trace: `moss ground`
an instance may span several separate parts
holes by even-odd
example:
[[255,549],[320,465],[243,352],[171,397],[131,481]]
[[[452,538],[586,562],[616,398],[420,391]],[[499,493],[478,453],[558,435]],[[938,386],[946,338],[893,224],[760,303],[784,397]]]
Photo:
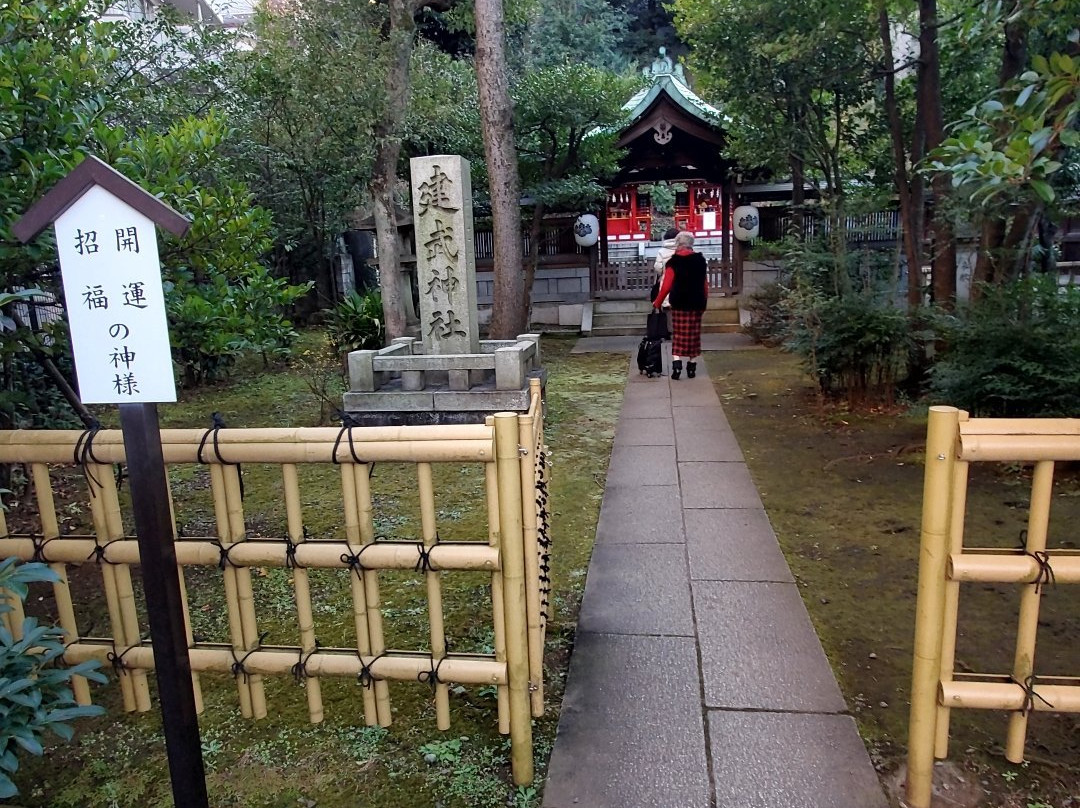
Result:
[[[497,733],[493,689],[452,689],[452,730],[439,733],[427,686],[391,683],[394,725],[387,730],[363,727],[360,687],[353,681],[324,681],[325,723],[310,725],[302,688],[289,679],[265,679],[270,716],[258,722],[241,719],[232,676],[202,675],[206,708],[200,724],[211,806],[402,807],[427,805],[473,807],[538,804],[545,765],[554,737],[562,689],[625,378],[625,357],[609,355],[570,356],[573,340],[545,339],[542,348],[549,373],[546,428],[553,464],[551,479],[554,598],[549,616],[546,679],[550,709],[534,726],[537,787],[515,789],[510,785],[508,742]],[[96,689],[94,699],[110,709],[108,717],[82,722],[74,742],[49,746],[45,758],[25,760],[18,776],[21,805],[80,808],[172,805],[158,715],[122,714],[115,686]],[[318,362],[320,334],[306,333],[293,367],[238,369],[227,384],[184,393],[179,403],[160,407],[162,426],[208,426],[211,412],[220,412],[230,427],[313,426],[326,416],[326,396],[340,400],[340,383]],[[482,468],[450,465],[435,468],[436,504],[441,539],[487,541]],[[455,651],[489,651],[493,639],[489,627],[490,597],[482,574],[456,573],[442,576],[448,640]],[[424,587],[418,574],[385,572],[380,579],[388,647],[426,649],[429,645]],[[372,481],[378,535],[409,540],[420,532],[414,467],[406,464],[377,464]],[[355,645],[347,571],[311,571],[317,637],[323,645]],[[290,570],[255,569],[256,613],[267,644],[298,644]],[[342,539],[340,480],[335,467],[300,469],[304,520],[311,539]],[[283,535],[285,517],[279,469],[245,463],[245,515],[250,537]],[[207,472],[201,466],[169,470],[181,535],[204,536],[215,533]],[[227,639],[221,572],[214,568],[186,572],[193,629],[201,640]],[[97,569],[89,564],[71,572],[81,628],[107,625]],[[77,502],[78,479],[67,479],[60,505],[72,529],[82,533],[87,515]],[[51,593],[41,588],[35,608],[46,615],[51,611]],[[21,519],[32,521],[31,507],[12,514],[13,530]]]
[[[902,766],[906,744],[922,491],[925,412],[852,412],[821,406],[793,357],[770,350],[714,353],[706,357],[710,373],[817,630],[876,765],[883,774]],[[1080,717],[1036,712],[1031,718],[1026,766],[1009,765],[1002,756],[1007,716],[998,713],[954,710],[950,758],[972,772],[988,794],[985,805],[1000,808],[1036,806],[1062,808],[1080,805]],[[957,666],[964,671],[1007,673],[1011,668],[1018,607],[1018,587],[968,584],[962,587]],[[1031,469],[1017,465],[978,464],[972,471],[966,527],[968,545],[1014,548],[1026,522]],[[1044,675],[1080,675],[1080,586],[1047,587],[1041,608],[1036,670]],[[1080,519],[1080,476],[1075,468],[1058,468],[1051,514],[1050,547],[1080,547],[1075,527]]]

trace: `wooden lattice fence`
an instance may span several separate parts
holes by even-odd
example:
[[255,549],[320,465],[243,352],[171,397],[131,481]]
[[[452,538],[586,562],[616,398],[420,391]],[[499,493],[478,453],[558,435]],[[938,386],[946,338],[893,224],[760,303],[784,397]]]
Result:
[[[160,436],[167,465],[204,464],[209,468],[216,536],[173,538],[182,581],[184,567],[221,567],[229,632],[228,644],[194,640],[184,590],[189,649],[197,710],[203,709],[198,672],[223,672],[234,676],[243,716],[257,718],[267,716],[264,676],[292,676],[304,682],[310,721],[323,720],[322,677],[353,677],[360,682],[366,724],[391,725],[389,681],[422,682],[432,687],[438,728],[450,728],[449,685],[494,685],[497,695],[499,731],[510,735],[513,778],[518,785],[532,781],[531,719],[544,714],[543,653],[549,594],[550,509],[548,502],[548,459],[539,382],[533,382],[528,413],[499,413],[479,425],[286,429],[163,429]],[[154,668],[153,650],[140,617],[132,568],[140,563],[137,538],[127,535],[113,466],[126,461],[121,431],[0,431],[0,462],[28,465],[40,515],[39,531],[12,535],[0,511],[0,556],[45,562],[60,576],[53,586],[58,617],[67,644],[66,663],[97,659],[116,673],[126,711],[151,709],[147,672]],[[492,654],[449,651],[445,636],[441,576],[464,571],[490,573]],[[468,541],[440,541],[432,468],[437,463],[482,464],[487,534]],[[386,648],[379,573],[391,570],[414,571],[425,579],[430,649],[404,650]],[[420,506],[420,535],[409,542],[376,537],[370,476],[373,464],[386,461],[413,464]],[[253,596],[252,569],[268,567],[288,568],[292,573],[299,645],[263,646]],[[349,570],[355,647],[324,647],[317,643],[308,571],[312,569]],[[308,539],[304,527],[298,467],[305,464],[333,464],[339,467],[343,508],[341,541]],[[285,535],[269,538],[247,536],[240,465],[246,463],[279,465],[287,523]],[[96,563],[102,577],[110,636],[81,636],[68,577],[68,565]],[[93,523],[93,535],[63,534],[57,516],[51,475],[72,464],[82,469]],[[18,598],[7,599],[17,609],[3,616],[9,628],[16,631],[23,618]],[[91,695],[86,680],[78,679],[72,683],[77,702],[88,705]]]
[[[945,758],[948,752],[951,709],[989,709],[1010,712],[1005,748],[1006,759],[1019,764],[1024,758],[1029,714],[1033,711],[1080,713],[1080,676],[1034,669],[1041,600],[1048,586],[1080,583],[1080,550],[1047,546],[1056,462],[1080,461],[1080,419],[972,419],[953,407],[931,407],[928,426],[909,734],[907,804],[912,808],[930,808],[934,757]],[[964,545],[970,463],[987,462],[1034,462],[1027,527],[1017,549],[979,548]],[[962,582],[1015,584],[1021,587],[1012,671],[983,673],[955,670],[960,588]]]

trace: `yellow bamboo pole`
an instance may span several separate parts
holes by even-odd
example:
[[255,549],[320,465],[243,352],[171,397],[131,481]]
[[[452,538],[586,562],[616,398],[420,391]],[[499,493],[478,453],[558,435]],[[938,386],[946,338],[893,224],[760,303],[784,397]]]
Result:
[[[308,574],[304,566],[298,566],[292,570],[292,575],[301,642],[301,672],[306,671],[306,658],[317,648]],[[298,546],[305,541],[297,469],[295,464],[284,464],[282,469],[287,519],[287,527],[291,541]],[[317,678],[305,677],[304,684],[311,723],[320,723],[325,719],[321,693],[321,684]]]
[[[444,616],[439,572],[428,569],[424,572],[429,609],[429,622],[432,662],[435,675],[434,699],[438,729],[444,731],[450,729],[449,687],[441,678],[440,663],[446,655]],[[416,466],[421,513],[421,528],[424,547],[429,550],[436,545],[437,537],[436,508],[431,464],[421,463]]]
[[[1007,555],[992,553],[975,553],[967,552],[949,557],[948,568],[950,577],[957,581],[966,582],[1033,583],[1040,577],[1042,568],[1038,561],[1030,555],[1018,555],[1013,551]],[[1059,584],[1080,583],[1080,556],[1060,550],[1048,552],[1047,557],[1053,570],[1055,583]]]
[[[365,664],[381,680],[388,680],[417,682],[421,675],[430,670],[430,656],[426,654],[410,654],[397,652],[378,657],[357,655],[354,649],[319,648],[307,661],[308,673],[314,677],[357,677]],[[472,685],[497,685],[506,683],[506,668],[488,657],[477,655],[448,655],[441,664],[440,675],[449,682]],[[299,647],[275,647],[267,646],[250,654],[245,665],[248,670],[260,676],[290,674],[299,653]],[[199,671],[230,672],[233,664],[231,649],[229,645],[200,643],[189,651],[192,668]],[[83,641],[67,647],[63,658],[70,664],[95,659],[104,661],[111,649],[108,644]],[[131,650],[130,659],[131,666],[144,670],[154,670],[153,648],[142,646]]]
[[[109,541],[124,539],[125,533],[118,493],[112,466],[91,463],[89,467],[100,482],[100,491],[103,501]],[[140,645],[142,640],[130,567],[126,565],[117,565],[116,570],[116,580],[119,596],[125,644],[127,648]],[[148,679],[144,671],[135,669],[131,675],[138,712],[148,712],[152,707]]]
[[1065,461],[1080,457],[1080,435],[1072,434],[1062,434],[984,435],[965,435],[961,442],[961,459],[973,461],[1039,461],[1050,460]]
[[[357,448],[366,462],[484,462],[491,459],[491,436],[484,439],[437,441],[432,440],[391,442],[387,441],[368,442]],[[333,441],[322,443],[240,443],[230,446],[219,441],[219,448],[226,461],[218,460],[212,452],[204,452],[203,462],[211,464],[250,463],[327,463],[334,457],[340,462],[353,462],[351,452],[344,440],[337,447]],[[70,463],[74,444],[31,441],[24,444],[0,444],[0,462],[25,462]],[[170,464],[199,462],[198,440],[193,443],[164,443],[162,447],[164,463]],[[95,437],[94,456],[104,464],[126,462],[123,446],[104,442]]]
[[[346,543],[349,548],[348,555],[358,555],[361,548],[361,540],[355,478],[357,471],[357,467],[350,463],[344,463],[340,466],[341,472]],[[361,572],[350,571],[350,585],[358,656],[371,656],[371,641],[367,617],[367,599]],[[366,726],[373,726],[379,723],[374,687],[374,681],[364,681],[362,690]]]
[[[1021,593],[1016,645],[1014,654],[1013,677],[1018,682],[1029,682],[1034,674],[1034,659],[1040,607],[1041,584],[1032,583],[1025,586]],[[1025,552],[1033,554],[1045,552],[1053,487],[1054,462],[1042,461],[1036,464],[1033,475]],[[1006,744],[1006,758],[1013,763],[1023,763],[1028,717],[1027,711],[1017,710],[1010,715]]]
[[[185,640],[189,650],[194,644],[194,637],[191,622],[189,604],[184,571],[182,562],[177,558],[177,571],[182,612],[184,620]],[[192,689],[196,714],[201,715],[204,711],[204,703],[200,679],[198,672],[192,670],[191,675]],[[175,547],[177,541],[176,516],[171,486],[166,485],[172,530],[172,539]],[[168,470],[166,466],[166,480],[168,480]],[[138,545],[136,540],[136,550]]]
[[[499,569],[498,549],[472,542],[442,542],[429,550],[429,561],[432,568],[439,571],[470,571],[491,572]],[[364,551],[363,565],[380,570],[414,570],[421,557],[416,542],[399,542],[381,541]],[[230,563],[235,566],[262,566],[285,567],[288,556],[287,543],[282,540],[261,540],[236,544],[229,552]],[[296,546],[296,563],[309,568],[344,569],[349,566],[342,558],[343,543],[336,541],[306,541]],[[211,540],[181,539],[176,542],[177,561],[184,566],[217,566],[220,561],[220,547]],[[83,563],[94,551],[96,541],[84,537],[58,538],[48,545],[47,554],[51,560],[67,563]],[[103,551],[103,560],[117,564],[139,565],[140,561],[138,545],[134,538],[113,543]],[[12,555],[28,561],[34,557],[34,542],[28,537],[14,536],[0,541],[0,556]]]
[[[361,545],[367,550],[375,541],[373,502],[369,479],[369,466],[365,464],[355,465],[353,479]],[[372,654],[376,656],[386,651],[382,620],[380,593],[377,571],[366,567],[362,572],[364,594],[367,611],[366,615]],[[384,679],[376,679],[374,683],[377,717],[380,726],[389,727],[392,722],[392,717],[388,684]]]
[[[236,570],[236,584],[243,644],[245,656],[259,646],[259,641],[250,568],[239,566]],[[238,466],[234,465],[227,465],[222,468],[229,522],[230,540],[234,543],[246,542],[246,528],[244,520],[243,505]],[[255,719],[265,718],[267,714],[264,685],[260,674],[248,674],[252,712]]]
[[936,406],[929,409],[918,580],[906,787],[906,797],[910,808],[930,808],[931,803],[938,687],[941,662],[941,635],[945,604],[945,570],[951,521],[950,498],[959,422],[959,411],[951,407]]
[[[48,466],[35,462],[31,467],[31,475],[38,507],[43,540],[48,541],[57,539],[60,535]],[[77,640],[79,636],[65,563],[51,562],[49,566],[59,579],[53,583],[53,590],[64,643],[69,644]],[[89,685],[85,677],[73,676],[71,681],[74,698],[79,705],[89,705],[91,701]],[[2,535],[8,535],[5,528]]]
[[968,435],[1019,435],[1023,436],[1038,435],[1080,435],[1080,419],[1052,418],[980,418],[969,421],[961,427],[961,440]]
[[[100,563],[99,567],[101,571],[115,654],[126,664],[125,654],[130,650],[126,643],[119,588],[117,582],[118,564]],[[109,544],[111,535],[100,477],[103,473],[111,476],[111,467],[92,464],[86,467],[86,477],[90,495],[89,500],[95,536],[95,544],[100,547]],[[128,675],[124,668],[118,667],[118,677],[125,712],[134,712],[137,708],[133,677]]]
[[515,785],[525,785],[533,781],[533,769],[529,680],[528,636],[520,472],[517,415],[513,413],[498,413],[494,416],[495,428],[505,612],[507,655],[507,675],[510,695],[511,757],[512,780]]
[[[237,447],[246,444],[330,444],[341,443],[348,447],[348,439],[338,440],[341,430],[337,427],[303,427],[299,428],[226,428],[217,430],[216,441],[226,461],[237,462],[236,458],[225,452],[224,447]],[[479,424],[460,425],[429,425],[362,427],[353,428],[351,434],[353,445],[358,443],[491,440],[490,430]],[[65,445],[72,451],[83,435],[81,430],[2,430],[0,434],[0,446],[36,445]],[[184,443],[197,448],[206,434],[203,428],[169,428],[160,430],[163,445]],[[96,457],[106,462],[113,462],[103,451],[123,445],[122,431],[117,429],[102,429],[95,434],[93,445]],[[350,459],[348,448],[339,459]],[[329,461],[330,455],[323,455],[322,462]],[[240,456],[240,460],[249,461],[253,458]],[[72,454],[70,450],[66,459],[70,463]]]
[[523,524],[523,547],[526,596],[530,697],[532,717],[542,717],[544,710],[543,673],[543,639],[541,621],[540,570],[539,546],[537,538],[536,475],[537,449],[537,420],[531,409],[529,414],[518,417],[522,516]]
[[[953,679],[956,648],[959,601],[959,583],[947,578],[945,585],[945,598],[943,619],[940,679],[945,681]],[[963,547],[969,464],[958,460],[953,469],[951,519],[949,530],[949,546],[951,554],[962,553]],[[948,756],[950,713],[948,707],[938,704],[935,744],[935,757],[942,760]],[[966,413],[960,413],[961,425],[966,417]]]
[[[501,562],[499,569],[491,575],[491,587],[494,639],[493,644],[496,662],[506,665],[506,648],[505,609],[501,568]],[[489,543],[493,549],[497,550],[500,540],[498,485],[496,463],[485,463],[485,486],[489,532]],[[496,689],[498,723],[499,733],[506,735],[510,733],[509,704],[509,691],[507,686],[503,685]]]
[[[241,621],[236,573],[237,569],[227,562],[223,568],[223,578],[230,639],[234,659],[239,660],[245,653],[244,639]],[[209,467],[216,522],[218,531],[218,540],[222,548],[230,548],[233,544],[224,474],[225,466],[212,463]],[[246,719],[253,716],[252,696],[249,682],[245,676],[236,676],[241,713]]]
[[[16,641],[21,640],[23,636],[22,627],[25,617],[22,600],[13,593],[7,590],[0,589],[0,597],[8,606],[10,610],[0,615],[5,626]],[[0,535],[7,536],[7,524],[3,509],[0,507]]]
[[1030,700],[1025,687],[1013,682],[991,682],[954,681],[941,684],[940,700],[954,708],[973,709],[983,709],[1020,712],[1026,707],[1042,712],[1080,713],[1080,685],[1034,684]]

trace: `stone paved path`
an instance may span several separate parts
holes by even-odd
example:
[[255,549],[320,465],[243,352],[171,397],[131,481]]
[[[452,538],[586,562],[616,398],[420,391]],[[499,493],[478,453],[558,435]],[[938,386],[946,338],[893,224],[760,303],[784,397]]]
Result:
[[[547,808],[883,808],[888,804],[817,638],[704,366],[694,380],[647,379],[638,374],[634,358],[614,443],[556,742],[550,764],[543,805]],[[636,351],[637,338],[582,339],[573,351]],[[707,335],[706,351],[746,347],[742,335]]]

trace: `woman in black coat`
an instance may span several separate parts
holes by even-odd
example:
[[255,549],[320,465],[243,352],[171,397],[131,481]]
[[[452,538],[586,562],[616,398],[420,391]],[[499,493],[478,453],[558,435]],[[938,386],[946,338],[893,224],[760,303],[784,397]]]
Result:
[[671,307],[673,332],[672,349],[673,357],[671,379],[679,380],[683,366],[683,359],[687,360],[686,368],[688,379],[696,376],[696,360],[701,352],[701,327],[702,317],[707,305],[709,291],[706,259],[702,254],[693,250],[694,236],[684,230],[675,237],[675,252],[668,260],[658,294],[653,301],[653,307],[659,309],[667,295]]

